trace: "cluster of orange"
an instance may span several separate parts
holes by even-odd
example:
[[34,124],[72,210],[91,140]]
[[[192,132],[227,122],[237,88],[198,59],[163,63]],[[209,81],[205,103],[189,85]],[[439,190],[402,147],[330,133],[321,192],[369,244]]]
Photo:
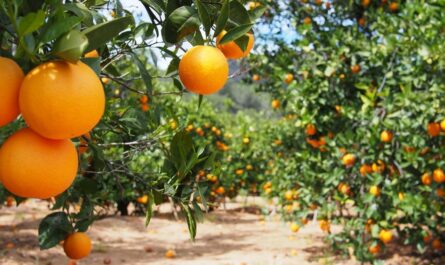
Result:
[[149,101],[149,97],[147,95],[143,95],[139,98],[140,106],[140,107],[143,112],[147,112],[150,108],[149,104],[148,106]]
[[[0,126],[4,126],[13,121],[21,114],[28,127],[21,129],[8,138],[3,144],[0,150],[0,179],[4,187],[12,193],[20,197],[46,199],[59,195],[71,186],[77,174],[78,164],[78,155],[75,146],[70,139],[84,135],[94,128],[100,120],[104,112],[105,106],[105,96],[101,80],[89,66],[81,62],[71,63],[64,61],[53,61],[40,64],[25,76],[20,67],[11,59],[0,57],[0,77],[4,82],[3,88],[0,92]],[[65,240],[64,248],[66,253],[70,258],[77,259],[88,255],[90,248],[84,244],[89,238],[82,233],[74,233]],[[85,245],[79,246],[80,242]]]
[[207,95],[215,93],[223,88],[228,79],[229,67],[227,59],[240,59],[247,56],[253,48],[254,42],[254,38],[253,34],[249,33],[246,34],[249,40],[245,52],[233,41],[222,44],[219,43],[227,32],[224,30],[216,37],[216,44],[217,48],[209,46],[198,45],[193,47],[186,52],[180,61],[178,70],[180,79],[183,84],[190,92],[202,95]]

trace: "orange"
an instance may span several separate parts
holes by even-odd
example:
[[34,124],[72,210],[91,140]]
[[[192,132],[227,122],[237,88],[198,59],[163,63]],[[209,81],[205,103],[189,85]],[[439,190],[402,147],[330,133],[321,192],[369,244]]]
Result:
[[248,137],[244,137],[246,138],[243,138],[243,144],[249,144],[250,143],[250,139]]
[[431,234],[429,232],[425,232],[424,236],[423,237],[424,244],[425,242],[426,244],[430,242],[431,240]]
[[84,233],[80,232],[76,232],[74,233],[69,235],[65,240],[63,245],[64,251],[67,256],[72,259],[77,260],[87,257],[90,254],[92,246],[91,239]]
[[182,82],[189,91],[197,94],[206,95],[215,93],[222,89],[227,81],[229,72],[229,68],[227,60],[223,53],[218,48],[207,46],[200,46],[200,45],[192,48],[187,51],[179,63],[179,75]]
[[311,136],[316,134],[317,133],[317,129],[316,129],[315,125],[312,124],[308,124],[306,127],[306,134]]
[[143,104],[147,104],[149,101],[149,97],[146,95],[142,95],[139,99],[140,103]]
[[330,232],[330,222],[327,220],[320,220],[319,223],[320,229],[325,232]]
[[21,111],[24,118],[29,127],[42,136],[51,139],[67,139],[77,137],[87,133],[93,129],[100,120],[104,112],[105,106],[105,96],[102,84],[100,80],[93,70],[87,65],[79,61],[75,64],[62,61],[54,61],[39,65],[28,73],[23,82],[21,87],[19,101]]
[[147,112],[150,108],[151,107],[147,104],[141,104],[141,109],[143,112]]
[[310,17],[305,17],[303,21],[304,24],[307,25],[311,24],[312,20]]
[[350,193],[350,187],[349,185],[344,183],[340,183],[338,186],[339,193],[340,192],[344,194],[347,195]]
[[425,173],[421,176],[421,180],[422,184],[426,185],[430,186],[428,185],[431,185],[432,181],[431,176],[429,173]]
[[432,245],[433,249],[438,250],[440,250],[442,248],[442,244],[440,240],[439,239],[435,239],[432,241]]
[[382,229],[379,234],[379,239],[385,244],[389,243],[392,239],[393,237],[392,232],[388,230]]
[[325,5],[326,9],[330,9],[331,5],[331,3],[330,2],[326,2]]
[[370,5],[371,0],[362,0],[361,3],[362,6],[366,8],[367,7]]
[[223,44],[220,44],[220,40],[226,35],[227,31],[223,30],[217,37],[216,41],[217,47],[217,48],[221,50],[225,57],[229,59],[240,59],[247,56],[251,51],[254,45],[254,37],[252,33],[248,33],[245,35],[249,38],[247,46],[245,51],[244,51],[237,45],[235,41],[231,41],[227,43]]
[[439,135],[440,133],[441,128],[439,123],[433,122],[432,122],[428,124],[427,129],[428,133],[431,137],[435,137]]
[[373,167],[367,164],[363,164],[360,168],[360,173],[363,177],[364,176],[368,174],[371,174],[373,172],[372,168]]
[[15,201],[14,197],[10,196],[9,195],[6,199],[6,205],[7,207],[11,207],[13,206]]
[[358,24],[363,27],[366,25],[366,19],[363,17],[362,17],[358,19]]
[[300,228],[298,224],[294,223],[292,223],[290,227],[290,228],[293,233],[297,233],[298,232]]
[[98,58],[99,56],[99,54],[97,50],[93,50],[89,52],[84,55],[85,58]]
[[441,169],[435,169],[433,172],[433,177],[434,181],[438,183],[442,183],[445,182],[445,175],[443,170]]
[[391,4],[390,2],[389,8],[392,12],[396,12],[398,9],[398,3],[396,2],[392,2]]
[[272,101],[271,105],[273,109],[278,109],[280,106],[280,101],[276,99],[272,100]]
[[285,76],[284,81],[286,84],[290,84],[294,79],[293,75],[291,73],[287,73]]
[[284,197],[287,201],[289,201],[293,200],[293,195],[294,197],[293,191],[289,190],[285,192]]
[[356,159],[355,155],[348,153],[343,156],[342,161],[343,165],[350,167],[348,166],[353,166],[356,160]]
[[78,165],[78,156],[74,144],[69,140],[52,140],[44,138],[34,132],[28,128],[24,128],[17,132],[5,141],[0,151],[0,177],[6,189],[16,195],[27,198],[35,198],[46,199],[58,195],[66,190],[72,183],[76,176]]
[[445,119],[440,122],[440,127],[442,131],[445,131]]
[[102,77],[101,80],[101,82],[105,85],[109,83],[110,81],[110,79],[106,77]]
[[445,192],[443,188],[437,188],[436,190],[436,194],[437,196],[442,198],[443,197],[445,196]]
[[170,249],[165,253],[165,257],[171,259],[175,258],[176,254],[174,250]]
[[371,254],[375,255],[379,253],[381,249],[380,245],[375,243],[376,244],[371,245],[368,249]]
[[16,119],[20,112],[18,102],[20,86],[24,78],[24,73],[16,62],[8,58],[0,57],[0,80],[2,80],[2,83],[0,91],[0,127],[4,126]]
[[360,72],[361,68],[360,65],[356,64],[356,65],[351,66],[351,69],[352,73],[356,74]]
[[143,196],[137,198],[137,202],[141,204],[147,204],[149,197],[147,195],[143,195]]
[[255,81],[259,81],[260,80],[260,76],[258,74],[254,74],[252,77],[252,80]]
[[216,191],[217,194],[222,195],[225,193],[225,188],[221,186],[217,188]]
[[386,167],[384,162],[380,160],[376,161],[378,162],[372,164],[372,168],[373,172],[377,173],[381,173],[384,172],[384,171]]
[[236,175],[242,175],[244,172],[244,170],[242,169],[237,169],[235,172]]
[[372,195],[376,197],[380,195],[381,192],[379,187],[374,185],[375,186],[371,186],[369,192]]
[[391,142],[393,138],[393,133],[389,131],[385,130],[381,133],[380,137],[381,141],[387,143],[387,142]]

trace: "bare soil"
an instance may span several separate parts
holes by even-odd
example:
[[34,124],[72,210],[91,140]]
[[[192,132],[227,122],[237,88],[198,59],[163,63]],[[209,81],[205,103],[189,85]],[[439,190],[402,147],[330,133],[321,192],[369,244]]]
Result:
[[[278,216],[272,215],[265,218],[260,215],[257,206],[244,207],[240,202],[228,203],[226,210],[220,209],[208,214],[204,223],[198,224],[198,231],[195,243],[190,241],[186,223],[173,218],[169,204],[162,205],[159,213],[152,220],[148,228],[144,227],[144,218],[135,216],[126,217],[112,216],[96,222],[87,233],[92,237],[94,246],[92,254],[87,258],[77,262],[78,265],[119,264],[140,265],[144,264],[163,265],[284,265],[329,264],[353,265],[359,262],[334,254],[323,240],[323,234],[316,222],[311,222],[294,235],[286,224],[280,221]],[[46,202],[31,200],[18,207],[0,209],[0,265],[33,265],[37,264],[54,265],[68,264],[69,260],[65,256],[60,246],[46,251],[40,251],[38,247],[37,230],[40,219],[50,212]],[[397,246],[393,246],[389,253],[384,254],[385,264],[434,264],[430,261],[421,260],[410,249],[401,249]],[[165,254],[168,249],[173,249],[176,255],[174,259],[166,259]]]

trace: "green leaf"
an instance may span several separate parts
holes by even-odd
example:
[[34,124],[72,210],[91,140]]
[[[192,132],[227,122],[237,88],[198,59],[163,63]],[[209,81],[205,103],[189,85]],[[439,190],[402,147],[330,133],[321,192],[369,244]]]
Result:
[[45,28],[44,32],[41,34],[40,39],[41,42],[44,43],[54,40],[58,38],[63,34],[74,28],[76,26],[81,22],[81,18],[72,16],[73,17],[67,17],[62,19],[64,20],[57,21],[49,26]]
[[246,35],[243,36],[239,38],[234,41],[237,45],[242,51],[246,51],[249,41],[249,37]]
[[225,0],[223,6],[222,6],[220,14],[216,22],[216,27],[214,33],[214,37],[219,35],[224,29],[226,26],[229,16],[229,1],[227,0]]
[[224,44],[234,40],[236,40],[240,38],[250,31],[253,25],[254,24],[245,24],[247,25],[242,25],[234,28],[228,31],[220,41],[220,44]]
[[155,200],[152,190],[148,195],[149,197],[147,205],[145,223],[146,228],[149,224],[153,215],[153,205]]
[[18,35],[22,37],[35,31],[41,27],[44,24],[45,20],[45,12],[42,10],[40,10],[36,13],[29,13],[24,17],[19,19],[18,22]]
[[237,26],[241,25],[250,24],[252,23],[250,19],[248,11],[245,8],[243,4],[242,4],[238,1],[232,1],[230,2],[229,21],[232,27],[233,26]]
[[204,98],[203,95],[199,95],[198,106],[198,110],[199,110],[202,104],[203,98]]
[[182,6],[171,13],[166,20],[163,25],[162,29],[162,33],[164,41],[168,43],[174,44],[180,41],[186,36],[191,34],[199,29],[200,24],[200,20],[197,11],[193,8],[189,6]]
[[122,17],[109,21],[87,28],[83,32],[88,39],[89,43],[85,51],[88,52],[98,48],[114,38],[121,32],[126,29],[129,25],[134,23],[133,18],[134,17],[129,16],[125,17]]
[[48,249],[53,247],[66,238],[69,234],[73,232],[73,228],[69,221],[67,214],[63,212],[55,212],[45,217],[41,222],[38,229],[39,235],[39,245],[41,250]]
[[146,68],[145,64],[140,60],[136,54],[132,53],[132,56],[139,70],[141,77],[144,82],[147,92],[148,96],[152,95],[153,86],[152,82],[152,78],[150,74]]
[[71,62],[77,62],[83,54],[85,50],[88,45],[88,40],[86,36],[81,32],[77,30],[71,30],[71,31],[59,38],[54,45],[53,50],[53,54],[58,57]]
[[191,240],[194,241],[196,236],[196,232],[197,230],[195,217],[191,208],[190,207],[190,206],[184,204],[180,204],[182,205],[182,208],[185,213],[188,227],[190,235]]
[[85,57],[81,58],[81,61],[86,64],[99,76],[101,72],[100,59],[101,58],[83,58]]
[[197,5],[199,16],[204,27],[205,32],[207,37],[209,36],[211,27],[211,20],[208,12],[206,8],[202,3],[201,0],[194,0],[196,7]]

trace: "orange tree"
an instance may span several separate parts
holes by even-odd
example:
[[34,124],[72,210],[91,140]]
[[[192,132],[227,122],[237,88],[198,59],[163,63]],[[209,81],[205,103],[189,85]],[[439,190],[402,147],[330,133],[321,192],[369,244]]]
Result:
[[[267,4],[271,7],[262,18],[261,31],[275,33],[256,36],[262,40],[264,54],[249,58],[252,65],[250,82],[257,84],[258,90],[270,93],[274,100],[271,106],[286,115],[295,115],[295,119],[288,125],[276,124],[271,130],[282,137],[285,164],[278,169],[280,173],[265,186],[271,196],[280,196],[286,220],[293,221],[293,232],[315,215],[334,247],[347,251],[352,247],[354,256],[363,261],[376,260],[389,242],[397,236],[399,242],[410,245],[422,253],[429,250],[441,251],[444,225],[444,165],[442,155],[444,151],[444,83],[445,22],[443,1],[355,1],[275,1]],[[330,222],[343,225],[339,233],[331,233]]]
[[[196,235],[196,219],[202,211],[197,202],[203,202],[210,192],[202,188],[208,182],[199,172],[213,168],[212,149],[192,139],[186,128],[187,112],[177,116],[177,99],[190,91],[199,95],[200,106],[203,94],[214,93],[223,87],[229,76],[227,58],[236,59],[246,57],[252,48],[254,39],[250,32],[254,22],[265,9],[259,5],[248,11],[242,2],[234,0],[191,1],[163,0],[142,0],[139,7],[145,9],[142,17],[122,1],[20,1],[0,2],[0,49],[1,78],[4,85],[0,91],[0,139],[2,146],[0,153],[0,200],[12,204],[11,194],[19,203],[28,198],[51,199],[54,212],[43,219],[39,227],[39,242],[42,249],[54,247],[63,239],[65,252],[70,258],[79,259],[88,255],[91,249],[91,241],[84,233],[100,213],[100,209],[117,203],[118,210],[125,215],[128,202],[137,200],[146,207],[148,225],[152,214],[152,206],[168,198],[180,206],[186,217],[191,237]],[[156,65],[160,56],[171,61],[165,71]]]

